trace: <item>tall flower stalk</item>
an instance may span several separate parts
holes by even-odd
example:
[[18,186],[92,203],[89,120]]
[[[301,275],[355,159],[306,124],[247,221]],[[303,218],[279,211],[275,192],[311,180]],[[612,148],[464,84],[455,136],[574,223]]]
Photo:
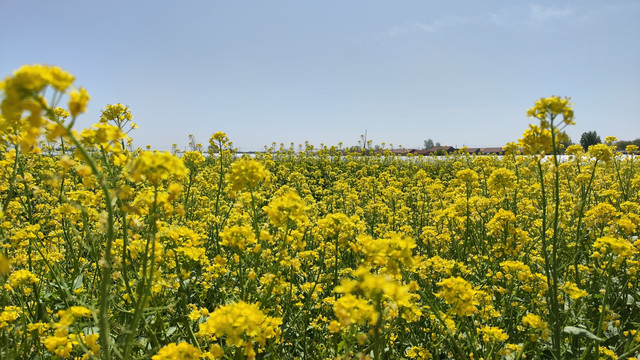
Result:
[[[548,285],[547,298],[547,307],[549,312],[552,331],[553,354],[556,359],[560,359],[562,354],[561,343],[562,338],[561,334],[563,321],[558,300],[558,289],[560,266],[558,262],[559,244],[560,196],[559,163],[558,159],[559,151],[559,142],[568,140],[568,136],[563,131],[566,126],[575,124],[573,108],[568,98],[562,98],[558,96],[554,96],[547,98],[540,98],[532,108],[527,111],[527,116],[540,120],[540,125],[530,125],[520,142],[524,154],[537,155],[539,178],[541,188],[542,216],[542,227],[540,231],[541,242],[545,273]],[[543,169],[543,161],[549,152],[552,156],[552,174],[553,178],[552,191],[553,212],[551,222],[551,239],[546,235],[549,228],[547,212],[549,200],[545,183],[545,173]],[[562,123],[555,122],[560,115],[562,119]]]

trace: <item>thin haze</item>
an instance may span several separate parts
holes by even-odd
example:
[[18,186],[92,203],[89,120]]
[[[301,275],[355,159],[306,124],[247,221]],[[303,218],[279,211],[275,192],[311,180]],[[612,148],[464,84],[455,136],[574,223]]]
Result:
[[575,104],[576,124],[567,131],[575,143],[583,132],[594,130],[603,137],[611,135],[626,140],[640,137],[640,1],[400,1],[108,1],[1,1],[0,11],[0,76],[6,76],[22,64],[43,63],[61,66],[76,76],[76,85],[87,87],[92,97],[88,113],[82,116],[78,125],[86,128],[98,120],[101,108],[116,101],[130,106],[140,128],[132,133],[136,145],[166,150],[174,143],[184,148],[191,133],[204,145],[212,133],[224,130],[241,150],[259,150],[272,143],[355,145],[365,130],[371,142],[417,149],[427,139],[455,146],[499,146],[518,139],[530,121],[524,113],[540,97],[553,95],[570,96]]

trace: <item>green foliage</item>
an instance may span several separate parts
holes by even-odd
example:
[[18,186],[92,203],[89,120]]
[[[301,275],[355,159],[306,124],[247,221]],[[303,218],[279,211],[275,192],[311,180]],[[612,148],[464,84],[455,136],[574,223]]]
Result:
[[625,141],[627,140],[621,140],[616,143],[616,149],[619,150],[625,150],[628,145],[635,145],[639,147],[640,147],[640,138],[636,138],[635,140],[631,140]]
[[588,150],[589,146],[598,144],[602,142],[600,137],[597,133],[596,131],[587,131],[589,132],[585,132],[581,135],[580,144],[584,149],[586,151]]

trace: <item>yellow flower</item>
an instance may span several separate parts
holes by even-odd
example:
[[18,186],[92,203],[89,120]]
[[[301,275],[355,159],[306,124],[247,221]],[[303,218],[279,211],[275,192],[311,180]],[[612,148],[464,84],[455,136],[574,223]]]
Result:
[[12,77],[8,77],[0,83],[0,89],[4,90],[5,96],[0,106],[1,108],[3,117],[8,121],[14,124],[20,120],[25,105],[24,100],[29,98],[38,97],[40,93],[47,85],[51,85],[55,89],[60,92],[64,92],[71,84],[74,80],[74,76],[57,67],[36,64],[34,65],[24,65],[14,72]]
[[22,311],[19,307],[13,306],[6,306],[0,314],[0,330],[4,329],[8,327],[10,323],[18,319],[22,313]]
[[69,111],[72,117],[75,117],[80,114],[86,112],[87,106],[90,99],[88,92],[85,88],[81,87],[78,89],[73,89],[69,94],[70,99],[68,105]]
[[105,123],[112,121],[121,129],[124,124],[132,119],[133,117],[130,110],[128,106],[123,105],[119,103],[114,104],[108,104],[105,109],[101,111],[101,115],[100,122]]
[[506,168],[498,168],[492,172],[487,181],[487,183],[490,189],[498,192],[502,192],[507,190],[514,189],[517,185],[517,179],[514,172]]
[[[87,349],[90,351],[91,355],[95,356],[99,356],[100,352],[100,345],[98,344],[99,334],[90,334],[82,337],[84,341],[83,341]],[[89,357],[87,356],[82,358],[84,359]]]
[[422,360],[428,360],[433,358],[432,354],[426,349],[422,347],[414,346],[413,346],[406,352],[405,356],[411,359]]
[[211,347],[210,351],[214,358],[222,358],[224,354],[222,347],[218,344],[215,344]]
[[402,308],[404,312],[401,316],[409,321],[413,321],[422,315],[421,311],[413,303],[413,296],[408,285],[403,285],[387,274],[372,274],[370,268],[363,266],[355,270],[353,274],[358,279],[346,279],[342,280],[340,285],[335,288],[336,292],[341,293],[358,295],[370,302],[385,302],[387,310],[392,310],[385,317],[394,317],[397,313],[397,308]]
[[218,131],[211,136],[211,140],[209,141],[220,141],[224,142],[228,141],[228,137],[227,136],[224,132],[220,131]]
[[46,348],[52,353],[58,356],[69,357],[72,350],[73,345],[71,341],[68,336],[68,331],[64,328],[60,328],[56,330],[53,336],[49,336],[45,338],[43,342]]
[[510,230],[508,227],[509,224],[513,224],[512,225],[511,229],[513,233],[513,225],[516,220],[516,216],[510,210],[499,209],[492,219],[487,223],[488,235],[500,235],[504,231]]
[[242,301],[222,306],[214,311],[204,323],[200,324],[198,335],[203,336],[214,336],[219,337],[226,336],[226,342],[228,346],[233,346],[240,347],[253,342],[257,342],[261,345],[265,344],[267,339],[272,338],[280,334],[281,319],[267,316],[260,310],[257,304],[251,304]]
[[465,170],[461,170],[456,173],[456,178],[467,184],[471,184],[474,183],[478,180],[478,176],[477,172],[471,169],[463,169]]
[[358,230],[356,226],[357,216],[349,217],[342,213],[330,213],[324,218],[317,221],[319,232],[325,240],[331,240],[337,237],[338,242],[344,246],[350,239],[354,238]]
[[221,245],[228,246],[237,248],[240,250],[244,250],[247,244],[255,244],[257,241],[255,235],[251,226],[245,225],[241,226],[235,225],[220,231]]
[[624,239],[620,238],[615,238],[607,236],[597,239],[592,246],[596,249],[600,249],[603,253],[609,251],[614,254],[622,258],[629,258],[637,251],[630,242]]
[[0,255],[0,276],[9,274],[9,273],[11,269],[11,262],[8,258],[1,254]]
[[206,160],[202,153],[198,151],[187,151],[183,153],[182,159],[186,166],[190,169],[195,170]]
[[599,346],[599,353],[602,355],[598,358],[602,360],[607,359],[617,360],[619,358],[618,357],[614,351],[610,349],[605,347]]
[[502,342],[506,341],[509,337],[503,330],[497,327],[484,326],[477,329],[478,333],[482,335],[483,340],[485,343],[494,342]]
[[27,329],[29,333],[35,332],[40,335],[44,334],[46,330],[50,329],[50,324],[41,322],[37,322],[37,323],[28,324]]
[[185,342],[177,343],[171,343],[164,347],[160,349],[156,355],[152,356],[152,360],[193,360],[200,359],[201,355],[202,355],[201,351],[192,345]]
[[552,140],[551,131],[546,129],[541,128],[535,125],[530,124],[528,129],[526,129],[522,138],[518,141],[525,155],[530,155],[539,154],[544,155],[550,153],[552,149]]
[[517,143],[513,142],[508,142],[503,148],[503,149],[505,152],[505,154],[515,154],[519,152],[519,146]]
[[143,151],[134,159],[129,168],[129,175],[133,181],[142,181],[146,179],[153,185],[159,185],[160,181],[165,180],[172,176],[176,178],[181,178],[187,175],[187,170],[181,159],[167,152]]
[[568,281],[567,280],[562,287],[562,289],[571,299],[576,300],[580,298],[588,296],[587,292],[578,288],[577,284]]
[[231,164],[230,171],[227,175],[227,179],[231,184],[231,190],[234,192],[247,188],[254,189],[262,181],[269,177],[269,173],[259,161],[247,158],[242,158]]
[[116,126],[110,125],[103,123],[97,123],[90,128],[82,130],[81,136],[82,142],[86,145],[93,145],[93,144],[106,146],[110,143],[124,138],[125,134]]
[[382,239],[374,239],[367,235],[361,235],[357,237],[357,241],[362,247],[363,253],[367,256],[367,260],[373,265],[378,266],[385,266],[387,271],[393,274],[398,274],[401,268],[409,268],[414,264],[415,260],[413,256],[413,250],[416,246],[415,241],[411,238],[395,232],[388,233],[388,238]]
[[610,162],[613,156],[613,153],[610,147],[605,144],[597,144],[589,147],[588,154],[599,161]]
[[379,315],[375,310],[374,306],[364,299],[355,296],[351,294],[346,294],[334,303],[333,308],[335,314],[341,326],[344,328],[348,327],[353,324],[363,325],[368,322],[370,324],[375,324]]
[[573,144],[575,145],[571,145],[566,148],[565,153],[568,155],[575,155],[573,156],[579,155],[584,153],[584,150],[582,146],[578,144]]
[[8,279],[8,283],[13,287],[17,287],[24,284],[39,284],[39,279],[35,275],[28,270],[24,269],[20,269],[22,270],[17,270],[12,273],[11,274]]
[[287,189],[283,195],[278,197],[274,197],[264,209],[264,210],[268,215],[271,223],[276,226],[295,224],[299,226],[307,222],[309,220],[305,214],[306,204],[294,190]]
[[442,288],[436,295],[446,301],[446,303],[453,306],[451,310],[453,313],[459,316],[468,316],[476,312],[478,308],[474,307],[479,303],[475,298],[476,291],[473,288],[467,281],[459,277],[451,277],[437,283]]
[[76,318],[89,316],[93,313],[88,309],[82,306],[73,306],[68,309],[64,310],[60,310],[58,313],[59,321],[54,325],[58,328],[67,327],[74,323]]
[[209,141],[210,147],[209,146],[210,151],[217,152],[221,151],[224,146],[231,143],[229,143],[229,139],[225,133],[221,131],[218,131],[212,135]]
[[328,325],[328,329],[330,333],[334,334],[340,331],[340,324],[338,321],[334,320],[331,320]]
[[527,111],[527,116],[539,119],[543,125],[543,129],[548,128],[548,123],[544,123],[549,119],[553,120],[557,116],[562,115],[564,123],[568,125],[575,124],[574,119],[574,114],[572,106],[573,104],[569,102],[570,99],[566,97],[562,98],[558,96],[553,96],[546,98],[542,98],[537,101],[534,106]]
[[522,318],[523,325],[526,326],[536,329],[543,330],[547,330],[547,325],[542,319],[540,316],[530,313],[529,313]]

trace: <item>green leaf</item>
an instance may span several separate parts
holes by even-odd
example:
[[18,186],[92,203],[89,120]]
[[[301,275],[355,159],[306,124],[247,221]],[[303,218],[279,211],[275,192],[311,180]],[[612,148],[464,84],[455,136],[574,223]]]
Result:
[[177,328],[178,327],[173,326],[168,328],[166,333],[168,334],[166,335],[171,335],[176,332]]
[[83,286],[83,275],[79,275],[74,281],[73,283],[72,290],[76,290]]
[[582,337],[590,340],[594,340],[600,342],[604,341],[605,340],[597,336],[591,332],[585,329],[577,327],[571,326],[566,326],[563,330],[563,332],[580,337]]

